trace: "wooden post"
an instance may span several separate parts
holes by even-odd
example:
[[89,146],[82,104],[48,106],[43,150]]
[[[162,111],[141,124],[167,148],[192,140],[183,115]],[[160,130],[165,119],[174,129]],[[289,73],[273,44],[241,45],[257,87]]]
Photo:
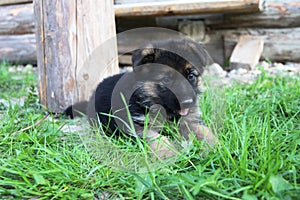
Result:
[[108,76],[118,72],[118,67],[115,24],[114,18],[113,1],[101,1],[95,0],[87,1],[65,0],[34,0],[34,7],[36,19],[37,51],[37,55],[39,74],[39,90],[40,100],[47,108],[53,112],[61,112],[68,106],[76,102],[88,99],[99,81]]

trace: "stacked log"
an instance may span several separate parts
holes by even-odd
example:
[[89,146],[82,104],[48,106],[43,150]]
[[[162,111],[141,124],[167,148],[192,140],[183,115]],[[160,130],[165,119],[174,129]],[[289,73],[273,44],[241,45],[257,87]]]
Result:
[[[0,62],[5,60],[6,61],[19,64],[24,64],[29,63],[36,64],[36,49],[35,30],[33,5],[30,1],[22,0],[5,0],[1,1],[0,8]],[[12,3],[25,3],[21,4],[6,5]]]

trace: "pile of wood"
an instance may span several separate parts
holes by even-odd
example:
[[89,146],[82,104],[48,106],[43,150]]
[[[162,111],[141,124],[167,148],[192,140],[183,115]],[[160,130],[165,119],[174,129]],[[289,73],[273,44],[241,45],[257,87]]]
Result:
[[[133,7],[121,6],[124,1],[130,1],[137,2],[134,0],[116,0],[115,10],[117,19],[117,28],[118,32],[134,28],[146,26],[166,27],[183,33],[205,44],[212,55],[215,61],[222,65],[226,62],[231,55],[241,35],[261,37],[264,43],[261,59],[269,59],[273,61],[285,61],[300,62],[300,2],[296,0],[266,0],[264,12],[253,10],[249,13],[223,14],[207,14],[207,10],[199,11],[202,15],[195,15],[195,8],[182,15],[173,15],[178,13],[177,7],[166,7],[167,11],[155,12],[155,9],[162,9],[157,5],[159,0],[147,1],[148,2],[154,2],[153,6],[147,7],[152,12],[147,16],[140,16],[139,12],[133,13],[127,12]],[[2,0],[0,3],[0,62],[4,60],[20,64],[32,63],[36,64],[36,46],[34,17],[32,0]],[[130,47],[133,49],[137,47],[132,44],[131,40],[146,41],[150,38],[144,35],[137,35],[132,38],[118,38],[118,44],[119,54],[129,53],[125,51]],[[119,59],[121,64],[130,65],[130,55]],[[157,16],[170,14],[174,16]],[[221,10],[215,10],[215,13],[222,12]],[[154,32],[150,37],[156,37]],[[162,39],[158,34],[156,39]],[[165,6],[171,1],[167,0]]]

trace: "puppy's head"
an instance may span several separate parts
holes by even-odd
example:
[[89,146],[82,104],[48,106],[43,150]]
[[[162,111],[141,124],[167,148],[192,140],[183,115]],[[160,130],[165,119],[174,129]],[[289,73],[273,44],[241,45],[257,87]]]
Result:
[[201,44],[189,39],[177,39],[173,40],[165,40],[153,42],[142,47],[134,52],[132,58],[132,63],[134,67],[149,63],[157,63],[169,66],[181,72],[185,68],[195,68],[201,76],[202,72],[203,74],[204,67],[213,63],[211,58],[208,53]]
[[165,40],[153,42],[137,50],[133,53],[132,60],[133,67],[141,66],[146,64],[155,63],[171,67],[172,68],[184,76],[193,85],[198,84],[201,80],[201,76],[204,70],[204,67],[214,63],[208,53],[201,44],[189,39],[176,39],[174,40]]
[[146,80],[143,85],[145,92],[149,93],[151,97],[155,97],[156,102],[164,106],[167,110],[182,115],[188,114],[189,108],[195,104],[201,81],[201,76],[204,70],[204,67],[212,63],[212,61],[209,55],[202,45],[194,41],[186,39],[168,40],[154,42],[143,47],[137,50],[133,53],[132,60],[134,71],[144,72],[139,74],[143,74],[148,77],[142,77],[141,79]]

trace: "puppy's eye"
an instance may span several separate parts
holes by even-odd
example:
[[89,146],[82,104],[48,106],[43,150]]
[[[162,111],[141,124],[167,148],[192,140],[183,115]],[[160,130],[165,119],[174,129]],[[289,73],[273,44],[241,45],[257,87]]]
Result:
[[195,81],[196,77],[194,74],[191,73],[187,75],[189,76],[187,77],[189,81]]

